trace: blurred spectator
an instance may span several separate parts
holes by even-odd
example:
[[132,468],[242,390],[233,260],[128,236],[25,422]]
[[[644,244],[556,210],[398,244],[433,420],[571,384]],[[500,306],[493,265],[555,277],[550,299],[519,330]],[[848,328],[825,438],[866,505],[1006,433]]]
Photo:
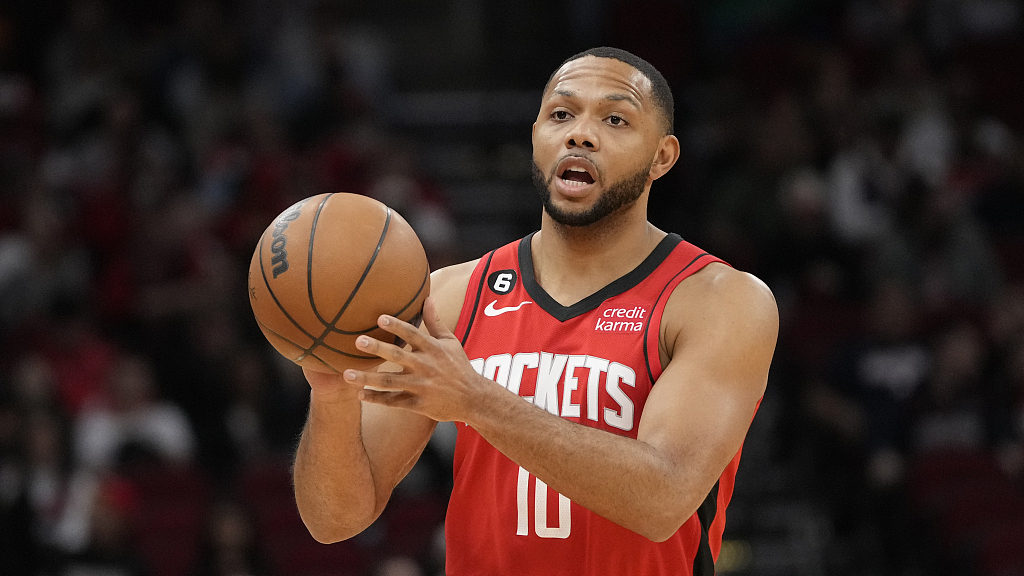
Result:
[[84,467],[104,469],[120,464],[125,459],[140,458],[171,462],[189,461],[193,456],[195,442],[190,425],[184,413],[178,406],[159,399],[152,369],[148,361],[138,356],[121,356],[116,362],[108,381],[106,398],[87,405],[79,415],[75,425],[75,446],[76,458]]
[[12,331],[26,321],[51,313],[54,306],[64,302],[82,301],[87,297],[92,278],[88,255],[81,245],[72,243],[67,216],[62,213],[55,201],[39,197],[24,201],[22,212],[23,223],[20,229],[6,234],[0,233],[0,334]]
[[197,576],[263,576],[268,574],[267,560],[256,538],[256,530],[253,522],[239,504],[231,501],[223,501],[212,508],[208,522],[206,535]]
[[62,406],[58,403],[55,374],[52,366],[46,358],[37,352],[31,352],[14,360],[10,373],[10,388],[14,402],[23,414],[44,413],[49,413],[57,417],[66,418],[66,414],[61,413]]
[[900,193],[907,177],[905,170],[893,157],[898,124],[895,118],[881,118],[875,122],[872,133],[852,138],[832,158],[829,170],[828,205],[832,226],[844,241],[853,244],[871,243],[893,226],[891,204]]
[[895,214],[899,226],[880,238],[868,270],[876,277],[897,277],[919,290],[929,312],[941,314],[962,306],[980,309],[997,294],[1003,281],[998,262],[981,229],[960,201],[947,189],[930,192],[920,181],[905,191]]
[[25,432],[26,456],[26,490],[33,514],[31,533],[44,548],[51,552],[57,550],[60,544],[58,528],[70,485],[70,476],[72,472],[69,433],[65,424],[54,415],[43,412],[35,412],[29,416]]
[[1001,355],[1002,359],[1001,367],[995,376],[990,408],[993,414],[991,430],[1003,470],[1011,476],[1018,479],[1024,477],[1024,331],[1016,336]]
[[70,302],[56,304],[47,317],[37,347],[51,365],[56,382],[56,393],[62,413],[74,418],[87,403],[101,400],[106,394],[107,381],[115,361],[118,348],[108,339],[103,337],[83,303]]
[[83,548],[68,555],[56,572],[59,576],[77,576],[84,574],[99,576],[145,576],[146,572],[141,560],[133,547],[132,535],[137,513],[140,505],[138,493],[134,486],[122,477],[107,474],[98,480],[91,496],[87,544]]
[[39,541],[34,537],[33,525],[35,521],[26,480],[27,472],[26,458],[22,444],[23,418],[9,399],[0,396],[0,572],[14,574],[28,574],[38,569],[41,561]]
[[876,287],[866,313],[868,319],[867,330],[863,338],[842,348],[828,387],[813,391],[811,406],[813,414],[828,426],[834,427],[841,437],[863,448],[866,457],[864,472],[871,485],[884,490],[902,481],[903,453],[908,448],[907,435],[911,421],[912,400],[933,369],[931,355],[921,336],[921,313],[918,299],[907,285],[889,281]]
[[927,382],[915,402],[913,427],[911,433],[911,448],[914,453],[983,449],[989,444],[990,414],[986,396],[988,392],[986,380],[988,361],[984,338],[980,330],[969,322],[959,321],[940,332],[933,350],[934,365]]
[[374,572],[374,576],[425,576],[423,569],[413,559],[402,556],[393,556],[382,561],[378,566]]
[[402,214],[416,232],[428,256],[432,269],[455,263],[457,258],[455,226],[450,215],[444,206],[439,191],[431,185],[415,164],[414,145],[395,141],[377,153],[366,194],[380,201]]

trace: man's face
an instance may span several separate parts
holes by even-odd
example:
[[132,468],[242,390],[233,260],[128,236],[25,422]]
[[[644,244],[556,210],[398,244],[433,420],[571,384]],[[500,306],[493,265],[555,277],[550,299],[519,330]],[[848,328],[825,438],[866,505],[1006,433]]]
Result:
[[649,187],[652,180],[651,169],[663,136],[663,121],[660,111],[651,99],[651,82],[631,66],[615,59],[587,56],[568,63],[556,72],[544,95],[533,133],[533,176],[547,213],[556,222],[571,226],[587,226],[635,203]]

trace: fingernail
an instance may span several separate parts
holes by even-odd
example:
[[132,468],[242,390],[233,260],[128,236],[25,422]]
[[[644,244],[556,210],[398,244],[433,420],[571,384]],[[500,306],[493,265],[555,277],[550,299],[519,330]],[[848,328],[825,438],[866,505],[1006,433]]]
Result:
[[369,338],[365,336],[361,336],[357,338],[357,344],[362,347],[368,346],[369,344]]
[[389,325],[390,321],[388,317],[384,316],[380,318],[380,324],[383,326]]
[[355,381],[356,377],[356,372],[353,370],[345,370],[344,375],[345,379],[349,381]]

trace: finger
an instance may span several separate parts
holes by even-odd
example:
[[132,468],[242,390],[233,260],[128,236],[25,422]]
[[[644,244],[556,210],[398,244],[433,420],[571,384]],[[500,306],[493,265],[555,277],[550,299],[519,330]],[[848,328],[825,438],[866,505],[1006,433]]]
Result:
[[441,339],[454,338],[454,334],[443,324],[433,299],[428,296],[424,302],[422,315],[424,323],[430,335],[436,338]]
[[411,393],[404,391],[383,391],[364,389],[359,392],[359,398],[363,401],[375,404],[398,408],[413,409],[417,403],[417,398]]
[[400,373],[380,372],[366,372],[350,369],[344,372],[343,377],[346,382],[360,386],[386,391],[403,391],[411,387],[411,383],[402,380]]
[[388,315],[381,315],[378,319],[378,325],[382,328],[395,335],[402,342],[410,345],[415,349],[420,349],[429,344],[429,340],[427,336],[415,326],[398,318]]
[[387,361],[395,363],[404,366],[404,362],[413,357],[404,349],[396,345],[381,341],[365,335],[362,335],[356,338],[355,345],[360,350],[377,356]]

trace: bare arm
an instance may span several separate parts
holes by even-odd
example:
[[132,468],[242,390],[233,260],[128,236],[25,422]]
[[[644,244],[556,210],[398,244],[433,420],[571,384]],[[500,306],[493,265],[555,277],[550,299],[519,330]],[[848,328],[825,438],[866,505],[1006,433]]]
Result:
[[[443,420],[466,421],[501,452],[565,496],[612,521],[656,541],[667,539],[693,514],[742,443],[758,400],[763,394],[777,334],[778,318],[774,300],[766,286],[755,278],[720,265],[712,265],[681,284],[669,301],[662,338],[670,345],[671,359],[648,399],[639,426],[637,440],[574,424],[536,407],[482,377],[471,368],[457,342],[426,317],[433,338],[412,336],[413,351],[401,351],[372,339],[364,348],[404,365],[408,374],[398,376],[347,371],[344,376],[391,392],[363,391],[364,397],[383,404],[403,407]],[[394,320],[389,320],[390,329],[402,335]]]
[[[424,415],[359,401],[357,394],[361,388],[345,381],[338,375],[303,371],[311,387],[309,414],[298,445],[293,471],[296,502],[303,521],[314,538],[322,543],[334,542],[354,536],[366,528],[380,515],[394,488],[415,464],[433,432],[436,421]],[[431,278],[431,298],[439,303],[440,322],[454,329],[470,273],[474,262],[434,271]],[[400,366],[382,366],[381,370],[398,370]]]

